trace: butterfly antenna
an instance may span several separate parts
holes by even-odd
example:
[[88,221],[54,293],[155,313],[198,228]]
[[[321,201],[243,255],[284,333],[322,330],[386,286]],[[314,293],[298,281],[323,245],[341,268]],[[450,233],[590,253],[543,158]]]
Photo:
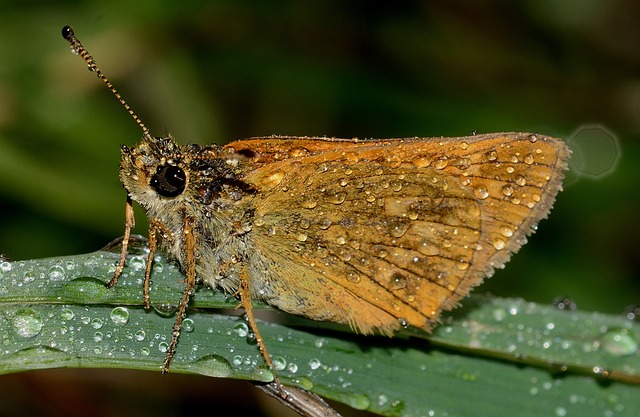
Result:
[[125,108],[142,130],[145,139],[149,140],[153,139],[148,129],[144,124],[139,117],[133,110],[98,67],[93,57],[88,52],[77,38],[73,30],[70,26],[65,26],[62,30],[62,35],[64,38],[70,45],[73,52],[79,55],[88,64],[88,69],[96,74],[98,78],[104,82],[108,88]]

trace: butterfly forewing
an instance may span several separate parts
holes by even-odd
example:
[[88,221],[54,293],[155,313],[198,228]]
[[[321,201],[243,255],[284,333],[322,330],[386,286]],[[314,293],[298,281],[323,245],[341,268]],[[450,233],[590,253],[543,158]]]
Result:
[[547,214],[558,191],[568,152],[562,141],[539,135],[504,133],[461,138],[420,138],[373,141],[314,138],[258,138],[228,144],[229,152],[245,156],[251,162],[243,180],[257,188],[259,197],[252,201],[255,212],[249,245],[253,254],[247,266],[255,295],[286,311],[318,319],[348,323],[358,330],[367,333],[375,329],[388,333],[406,324],[429,329],[442,310],[451,308],[522,245],[534,225]]

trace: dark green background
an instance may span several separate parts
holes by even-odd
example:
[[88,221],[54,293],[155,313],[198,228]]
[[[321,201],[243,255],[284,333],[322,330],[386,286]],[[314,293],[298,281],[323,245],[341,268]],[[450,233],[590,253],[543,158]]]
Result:
[[[55,2],[29,6],[0,6],[0,231],[0,251],[16,260],[93,251],[122,234],[125,196],[117,177],[120,144],[133,145],[142,135],[133,121],[60,37],[60,28],[69,24],[119,90],[157,136],[169,131],[182,143],[220,143],[245,137],[275,134],[350,137],[457,136],[496,131],[533,131],[565,138],[575,146],[576,133],[586,126],[599,125],[605,128],[578,135],[578,170],[574,169],[549,218],[514,259],[481,288],[499,294],[548,304],[557,296],[571,296],[581,309],[617,313],[640,300],[640,207],[638,169],[640,158],[640,4],[632,1],[508,1],[392,2],[380,7],[366,1],[227,1],[207,2],[189,1],[127,2]],[[614,153],[620,160],[607,176],[583,176],[608,163]],[[141,213],[137,233],[147,232]]]

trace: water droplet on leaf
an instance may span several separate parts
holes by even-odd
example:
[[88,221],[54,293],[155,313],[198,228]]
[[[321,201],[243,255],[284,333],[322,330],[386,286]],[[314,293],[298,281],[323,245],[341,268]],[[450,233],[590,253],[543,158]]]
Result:
[[129,319],[129,312],[127,308],[119,306],[112,309],[110,314],[110,318],[113,323],[117,325],[124,325],[128,323]]
[[32,309],[28,308],[17,310],[12,320],[13,328],[17,335],[26,338],[36,337],[40,332],[44,324],[43,320],[39,313]]

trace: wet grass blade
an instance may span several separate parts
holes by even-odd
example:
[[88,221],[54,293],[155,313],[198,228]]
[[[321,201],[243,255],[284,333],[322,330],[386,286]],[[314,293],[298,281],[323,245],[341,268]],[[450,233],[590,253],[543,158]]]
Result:
[[[283,382],[353,406],[389,416],[455,415],[464,416],[502,416],[518,409],[518,416],[561,415],[640,415],[640,354],[637,349],[640,325],[623,317],[576,311],[569,312],[513,299],[472,297],[429,336],[410,330],[395,338],[357,336],[340,326],[324,325],[280,314],[259,324],[279,375]],[[141,285],[146,257],[142,248],[130,258],[123,279],[114,290],[103,287],[113,272],[117,254],[106,251],[70,257],[0,263],[0,333],[2,337],[1,373],[60,367],[145,369],[160,371],[174,320],[173,312],[182,292],[181,275],[178,266],[158,255],[154,268],[151,292],[153,310],[142,309]],[[240,315],[219,310],[235,308],[238,300],[203,287],[197,291],[183,329],[171,372],[270,382],[273,374],[264,364],[247,324]]]

